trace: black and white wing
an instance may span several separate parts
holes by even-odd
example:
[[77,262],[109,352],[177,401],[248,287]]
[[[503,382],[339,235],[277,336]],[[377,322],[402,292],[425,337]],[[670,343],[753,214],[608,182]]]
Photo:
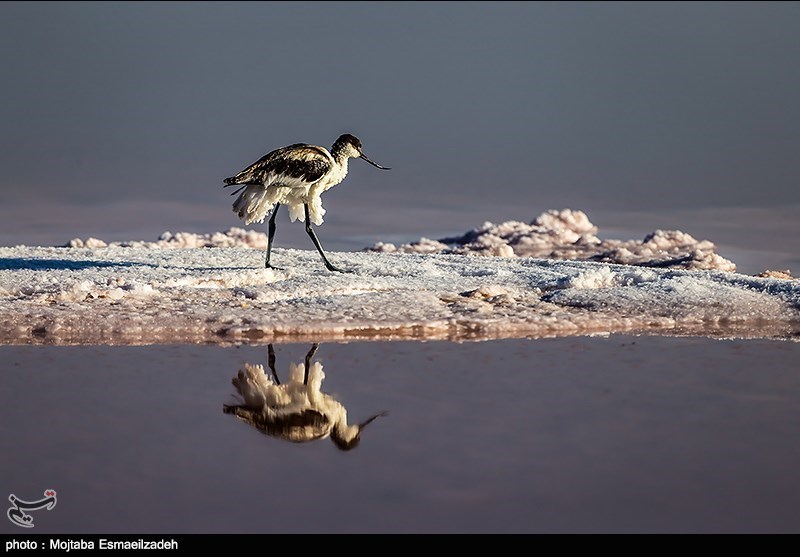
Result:
[[235,175],[224,180],[225,187],[233,185],[248,186],[246,185],[277,186],[295,188],[306,188],[318,181],[333,168],[334,160],[325,148],[306,144],[294,144],[271,152]]

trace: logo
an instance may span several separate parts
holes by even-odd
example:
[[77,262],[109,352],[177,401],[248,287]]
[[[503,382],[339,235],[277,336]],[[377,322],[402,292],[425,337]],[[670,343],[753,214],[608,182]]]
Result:
[[13,494],[9,495],[9,500],[13,506],[8,509],[7,514],[10,521],[16,525],[21,527],[30,528],[34,527],[33,517],[24,511],[30,511],[43,509],[52,510],[56,505],[56,490],[48,489],[44,491],[44,498],[37,501],[30,502],[20,499]]

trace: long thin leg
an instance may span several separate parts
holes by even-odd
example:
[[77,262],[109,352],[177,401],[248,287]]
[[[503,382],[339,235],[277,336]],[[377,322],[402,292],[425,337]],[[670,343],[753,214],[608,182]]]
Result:
[[268,365],[271,371],[276,384],[279,385],[281,384],[277,374],[275,366],[276,358],[274,349],[272,344],[268,344]]
[[265,268],[281,270],[281,268],[270,265],[271,250],[276,229],[275,219],[281,203],[276,203],[272,211],[272,214],[269,220],[268,227],[268,240],[266,250]]
[[330,271],[346,273],[344,272],[353,272],[351,271],[347,271],[339,268],[330,263],[326,256],[320,243],[312,227],[311,223],[309,206],[306,202],[304,205],[305,215],[305,229],[321,256],[326,268]]
[[308,384],[309,373],[311,361],[319,346],[319,343],[314,343],[305,358],[304,386]]

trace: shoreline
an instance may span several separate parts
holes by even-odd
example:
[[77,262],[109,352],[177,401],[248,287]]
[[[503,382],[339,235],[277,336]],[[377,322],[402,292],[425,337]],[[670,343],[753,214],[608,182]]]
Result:
[[245,248],[161,249],[123,247],[99,248],[0,248],[0,308],[7,317],[0,324],[0,344],[233,344],[247,342],[290,342],[311,338],[327,341],[366,340],[483,340],[513,338],[540,338],[614,333],[796,339],[800,330],[800,282],[795,279],[763,278],[723,271],[670,269],[582,261],[445,255],[332,252],[330,257],[354,272],[342,274],[324,271],[315,252],[276,248],[274,254],[285,270],[264,269],[261,251]]

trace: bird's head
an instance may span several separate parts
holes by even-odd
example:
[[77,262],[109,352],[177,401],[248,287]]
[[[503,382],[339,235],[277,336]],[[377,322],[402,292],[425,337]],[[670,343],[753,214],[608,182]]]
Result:
[[372,161],[363,154],[361,141],[356,137],[350,134],[343,134],[335,141],[332,147],[332,153],[340,153],[349,158],[360,158],[364,160],[377,168],[384,170],[390,170],[390,168],[380,166]]
[[387,412],[379,412],[366,420],[360,424],[348,425],[343,422],[337,422],[332,429],[330,437],[337,448],[343,451],[351,450],[357,447],[360,443],[361,433],[365,427],[379,417],[387,415]]

